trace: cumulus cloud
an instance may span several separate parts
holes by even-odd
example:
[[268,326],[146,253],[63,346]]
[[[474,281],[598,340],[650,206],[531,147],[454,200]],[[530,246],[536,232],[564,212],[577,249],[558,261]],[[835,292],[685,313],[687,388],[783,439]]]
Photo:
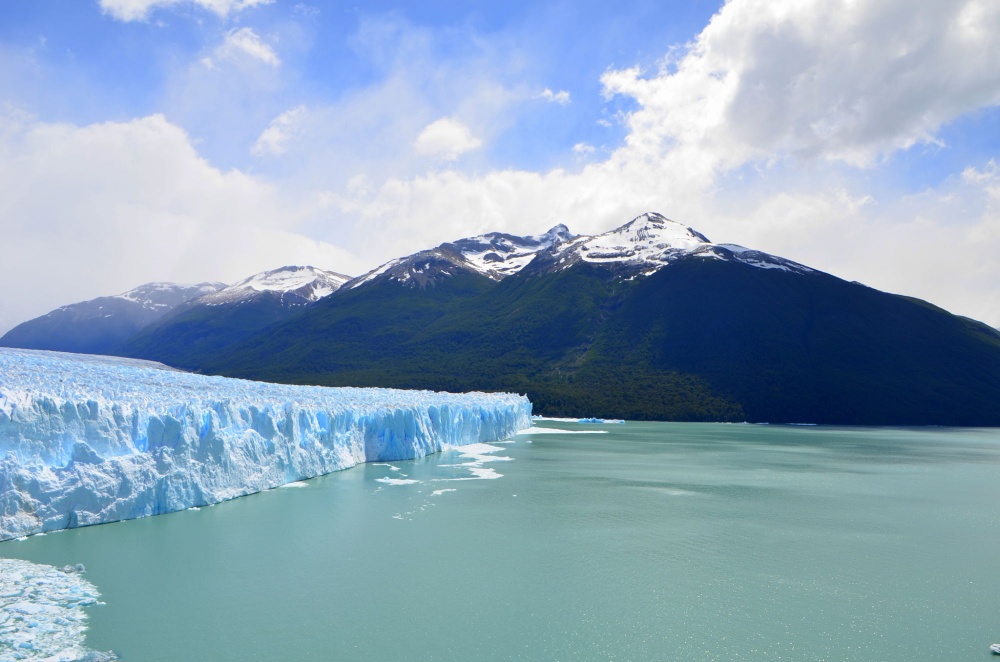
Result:
[[453,161],[466,152],[482,147],[482,141],[473,135],[470,129],[458,120],[446,117],[438,120],[428,125],[421,131],[414,144],[414,149],[418,155],[435,157],[448,161]]
[[537,97],[549,102],[556,103],[560,105],[568,105],[571,101],[571,97],[569,91],[562,90],[558,92],[553,92],[550,88],[545,88]]
[[189,4],[201,7],[222,17],[229,15],[257,5],[269,4],[275,0],[100,0],[100,5],[103,11],[119,20],[126,21],[141,21],[147,19],[151,11],[158,8],[182,4]]
[[304,237],[297,225],[312,212],[308,203],[286,198],[273,185],[237,170],[221,172],[199,156],[186,133],[158,114],[133,120],[80,126],[47,123],[12,114],[0,114],[0,228],[6,246],[17,246],[0,261],[0,282],[30,284],[31,297],[10,297],[0,309],[0,330],[71,302],[119,292],[151,280],[186,282],[217,280],[231,282],[263,270],[287,264],[310,264],[346,273],[358,271],[358,262],[336,246]]
[[305,106],[299,106],[281,114],[273,120],[257,139],[251,149],[252,153],[257,156],[272,155],[280,155],[286,152],[288,143],[300,130],[302,122],[307,113]]
[[[244,27],[231,30],[227,33],[223,42],[215,51],[215,57],[223,59],[243,59],[247,58],[261,62],[272,67],[279,67],[281,61],[274,49],[262,40],[252,28]],[[211,59],[205,59],[205,65],[213,66]]]
[[631,96],[642,107],[629,118],[633,148],[654,150],[695,148],[708,153],[720,168],[737,166],[749,160],[788,155],[844,161],[856,165],[870,165],[879,157],[933,139],[936,131],[946,122],[971,110],[1000,101],[1000,5],[990,0],[964,0],[915,4],[902,0],[882,0],[878,2],[771,0],[730,0],[683,55],[665,62],[662,71],[646,77],[636,68],[610,71],[603,78],[606,94]]

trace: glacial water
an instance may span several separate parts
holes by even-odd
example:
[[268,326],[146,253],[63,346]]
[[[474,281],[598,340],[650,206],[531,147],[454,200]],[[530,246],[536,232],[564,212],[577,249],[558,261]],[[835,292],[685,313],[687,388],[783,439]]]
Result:
[[361,466],[288,487],[186,512],[49,534],[0,544],[0,555],[53,566],[82,563],[105,604],[88,606],[87,648],[116,651],[125,662],[296,660],[989,660],[988,644],[1000,640],[1000,430],[888,429],[637,423],[598,425],[545,421],[537,425],[571,432],[523,435],[496,447],[441,453],[417,461]]

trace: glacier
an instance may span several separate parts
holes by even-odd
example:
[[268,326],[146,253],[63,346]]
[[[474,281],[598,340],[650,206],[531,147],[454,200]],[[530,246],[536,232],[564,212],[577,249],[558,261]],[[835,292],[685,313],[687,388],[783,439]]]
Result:
[[336,388],[274,384],[185,373],[150,362],[99,356],[0,348],[0,541],[36,533],[160,514],[216,503],[350,467],[363,462],[414,459],[449,447],[503,440],[531,426],[531,403],[525,396],[505,393],[449,393],[367,388]]

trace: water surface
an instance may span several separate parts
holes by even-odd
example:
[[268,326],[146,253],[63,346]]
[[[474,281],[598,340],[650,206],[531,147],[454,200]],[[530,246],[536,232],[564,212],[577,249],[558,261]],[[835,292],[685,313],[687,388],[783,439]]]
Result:
[[453,451],[412,462],[368,465],[200,510],[81,529],[0,544],[0,556],[56,565],[83,563],[107,605],[90,608],[89,648],[117,651],[124,661],[397,659],[420,660],[804,660],[989,660],[987,647],[1000,633],[1000,430],[888,429],[637,423],[599,425],[541,422],[567,431],[605,430],[607,434],[532,434],[463,456]]

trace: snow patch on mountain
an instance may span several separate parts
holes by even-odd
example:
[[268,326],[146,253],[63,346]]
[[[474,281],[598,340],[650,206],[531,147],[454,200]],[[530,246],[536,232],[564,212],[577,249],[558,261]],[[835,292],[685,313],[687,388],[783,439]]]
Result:
[[301,299],[301,303],[311,303],[332,293],[350,280],[349,276],[308,266],[287,266],[256,274],[214,293],[202,297],[195,303],[213,305],[253,300],[262,293],[273,293],[281,295],[289,295]]
[[474,270],[495,280],[500,280],[523,269],[539,252],[575,238],[566,225],[560,224],[541,235],[521,237],[497,232],[459,240],[444,245],[454,247]]
[[551,271],[559,271],[581,262],[600,264],[614,264],[631,277],[651,275],[666,265],[683,258],[699,258],[741,262],[755,267],[805,273],[813,270],[788,260],[733,244],[714,244],[699,232],[656,213],[646,213],[618,228],[599,235],[580,237],[553,247],[543,256],[539,267]]
[[[150,282],[116,296],[111,297],[135,302],[148,309],[164,309],[169,310],[186,301],[217,292],[226,287],[225,283],[215,282],[206,282],[193,285],[181,285],[169,282]],[[61,310],[68,308],[64,306]]]
[[352,289],[374,281],[386,279],[421,288],[434,285],[443,278],[447,278],[463,270],[483,275],[493,280],[498,281],[523,269],[538,253],[576,237],[561,223],[542,235],[520,236],[495,232],[445,243],[435,248],[392,260],[349,283],[348,287]]

